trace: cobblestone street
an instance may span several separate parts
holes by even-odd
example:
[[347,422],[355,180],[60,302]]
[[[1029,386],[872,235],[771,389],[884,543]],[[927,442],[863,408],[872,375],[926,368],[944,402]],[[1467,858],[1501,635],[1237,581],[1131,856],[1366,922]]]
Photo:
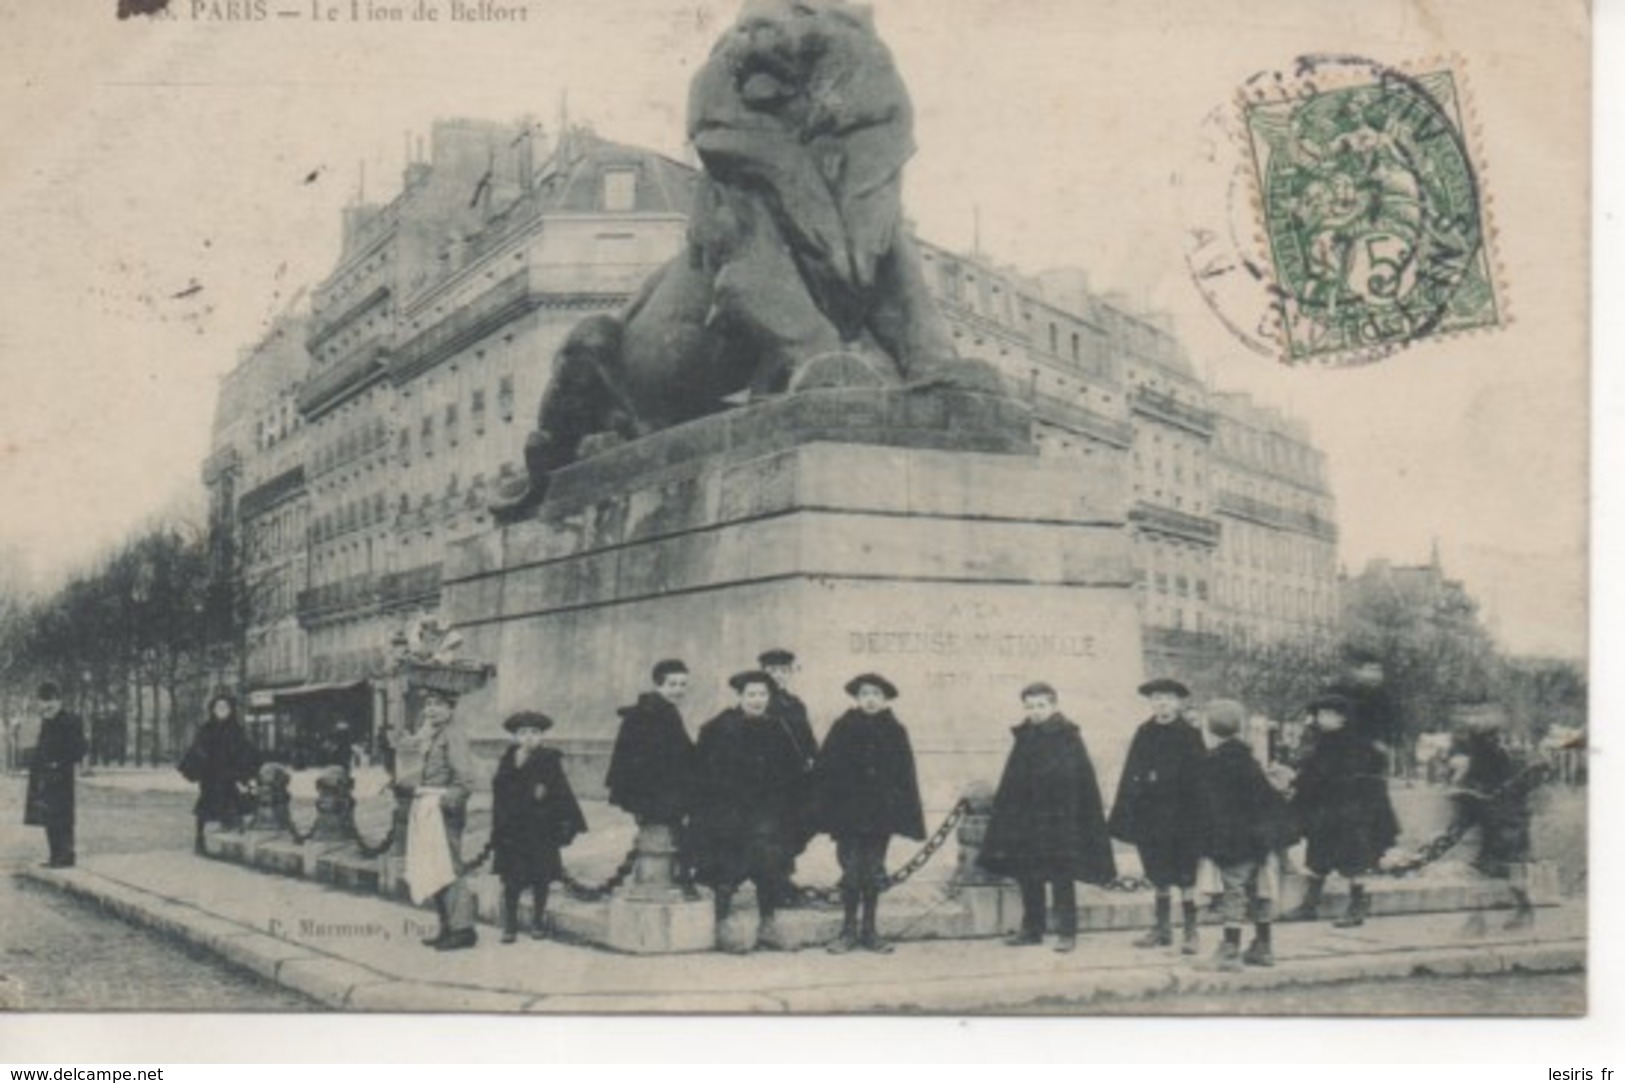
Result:
[[[15,869],[41,861],[45,849],[41,830],[21,826],[24,779],[0,776],[0,913],[0,975],[12,1008],[33,1011],[115,1010],[252,1011],[307,1011],[315,1006],[301,996],[225,965],[178,942],[128,924],[94,906],[18,880]],[[123,792],[82,785],[79,789],[79,845],[85,853],[141,852],[190,846],[191,796]]]

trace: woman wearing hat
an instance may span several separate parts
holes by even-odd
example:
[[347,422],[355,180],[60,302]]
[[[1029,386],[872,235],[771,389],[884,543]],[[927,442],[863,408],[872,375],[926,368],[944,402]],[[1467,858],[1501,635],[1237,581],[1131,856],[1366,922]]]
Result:
[[1191,692],[1178,680],[1160,678],[1141,685],[1137,691],[1150,701],[1153,715],[1136,730],[1125,761],[1109,823],[1113,837],[1137,846],[1145,875],[1155,888],[1155,927],[1134,943],[1142,948],[1172,945],[1172,890],[1182,890],[1183,954],[1195,954],[1198,949],[1198,909],[1195,891],[1198,850],[1196,838],[1199,816],[1197,782],[1207,750],[1199,730],[1184,718],[1183,710]]
[[1317,918],[1326,877],[1335,871],[1350,883],[1348,910],[1333,923],[1339,927],[1361,926],[1368,912],[1368,898],[1360,878],[1373,868],[1398,838],[1398,823],[1387,793],[1386,759],[1365,733],[1350,728],[1357,708],[1342,694],[1328,694],[1315,699],[1308,706],[1317,734],[1295,777],[1292,804],[1294,815],[1307,840],[1305,860],[1309,875],[1304,901],[1287,916],[1297,921]]
[[204,854],[204,830],[206,822],[215,821],[235,828],[243,810],[243,797],[238,787],[254,778],[261,758],[238,720],[235,699],[222,691],[210,698],[207,718],[178,767],[184,777],[199,784],[200,790],[193,812],[196,820],[195,852]]
[[729,917],[733,895],[745,879],[754,882],[760,921],[759,942],[775,947],[772,922],[778,901],[782,898],[795,836],[803,761],[791,735],[768,710],[774,683],[764,671],[747,671],[730,678],[729,684],[739,697],[737,705],[722,712],[702,726],[696,748],[697,782],[692,818],[692,842],[697,878],[713,887],[716,918],[719,926]]
[[[866,673],[849,680],[844,689],[856,704],[833,723],[812,773],[816,826],[834,839],[842,874],[840,885],[845,918],[839,938],[830,945],[830,952],[845,953],[860,945],[873,952],[888,953],[893,949],[877,935],[877,900],[888,884],[884,856],[892,834],[923,840],[925,828],[913,753],[907,733],[888,705],[899,695],[896,687],[880,674]],[[862,931],[857,927],[860,901],[862,906]]]
[[532,890],[533,906],[531,936],[539,940],[545,935],[544,918],[550,883],[563,877],[560,851],[588,826],[563,770],[561,752],[541,745],[542,735],[554,725],[548,715],[524,710],[506,719],[503,727],[515,737],[515,743],[504,752],[493,779],[493,869],[502,880],[502,943],[512,943],[517,939],[519,901],[527,886]]

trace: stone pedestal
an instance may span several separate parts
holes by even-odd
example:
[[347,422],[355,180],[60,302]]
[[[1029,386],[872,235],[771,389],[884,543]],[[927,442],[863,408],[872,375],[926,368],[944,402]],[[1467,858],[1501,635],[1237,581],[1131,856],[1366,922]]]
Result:
[[500,720],[515,709],[543,709],[560,722],[551,737],[572,755],[572,782],[585,794],[601,793],[601,756],[615,736],[616,706],[633,701],[655,660],[681,656],[695,674],[684,712],[692,730],[732,700],[724,681],[771,645],[796,649],[802,670],[797,686],[820,732],[848,705],[843,683],[863,670],[881,670],[903,690],[894,709],[911,732],[929,816],[945,813],[967,781],[996,778],[1020,713],[1019,688],[1046,679],[1061,691],[1061,709],[1081,724],[1103,782],[1113,780],[1141,710],[1134,689],[1141,679],[1141,650],[1127,536],[1123,456],[1054,461],[1036,454],[1027,407],[1011,399],[942,390],[807,391],[679,426],[602,453],[558,472],[535,518],[494,528],[450,549],[442,575],[445,614],[464,636],[463,653],[496,664],[497,679],[461,701],[458,711],[479,744],[500,748]]

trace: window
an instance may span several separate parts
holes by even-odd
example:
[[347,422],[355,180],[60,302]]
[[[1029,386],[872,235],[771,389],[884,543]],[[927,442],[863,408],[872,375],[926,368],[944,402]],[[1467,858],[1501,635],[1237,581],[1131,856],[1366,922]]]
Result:
[[510,374],[500,376],[498,391],[498,408],[505,421],[512,421],[514,414],[514,377]]
[[636,209],[637,199],[637,174],[635,169],[611,169],[605,171],[603,175],[602,205],[605,212],[628,212]]
[[448,446],[455,447],[458,443],[458,411],[457,404],[447,404],[445,412],[445,432]]
[[426,413],[421,420],[421,443],[424,456],[429,457],[433,455],[433,442],[434,420],[432,415]]
[[483,435],[485,428],[485,393],[484,388],[473,390],[471,401],[471,420],[476,435]]

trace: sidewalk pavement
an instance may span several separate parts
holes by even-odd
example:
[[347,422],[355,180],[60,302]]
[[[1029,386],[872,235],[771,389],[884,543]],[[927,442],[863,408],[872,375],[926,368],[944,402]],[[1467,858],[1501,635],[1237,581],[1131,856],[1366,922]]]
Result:
[[[1040,1005],[1075,1004],[1081,1014],[1102,998],[1143,1000],[1146,1014],[1179,1011],[1171,994],[1301,986],[1356,980],[1582,969],[1586,959],[1584,903],[1575,899],[1541,910],[1535,929],[1466,941],[1458,936],[1465,915],[1454,913],[1375,918],[1359,929],[1336,930],[1328,922],[1281,924],[1276,929],[1276,967],[1223,974],[1198,969],[1220,936],[1214,926],[1203,927],[1203,955],[1192,960],[1169,949],[1136,949],[1123,931],[1086,935],[1071,956],[1040,948],[1011,949],[996,940],[900,942],[894,954],[832,956],[821,950],[735,955],[628,956],[554,941],[502,945],[487,927],[473,951],[436,954],[417,942],[435,931],[433,913],[375,896],[348,893],[303,880],[285,879],[181,852],[90,856],[74,869],[26,869],[23,876],[102,904],[117,915],[203,948],[332,1008],[349,1010],[583,1013],[865,1013],[1019,1012]],[[1490,928],[1497,930],[1503,915],[1491,913]],[[1550,1012],[1531,1003],[1531,1015]]]

